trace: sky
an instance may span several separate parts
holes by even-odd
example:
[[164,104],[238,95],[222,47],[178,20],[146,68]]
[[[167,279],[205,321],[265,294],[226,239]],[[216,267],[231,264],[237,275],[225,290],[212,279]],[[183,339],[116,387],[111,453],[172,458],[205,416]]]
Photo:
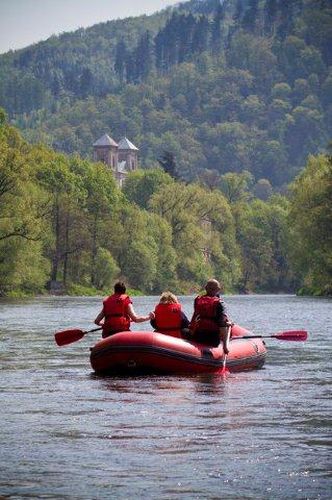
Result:
[[12,50],[18,49],[48,38],[52,35],[67,31],[73,31],[81,27],[86,27],[109,20],[144,14],[151,14],[168,6],[179,3],[179,0],[0,0],[0,54]]

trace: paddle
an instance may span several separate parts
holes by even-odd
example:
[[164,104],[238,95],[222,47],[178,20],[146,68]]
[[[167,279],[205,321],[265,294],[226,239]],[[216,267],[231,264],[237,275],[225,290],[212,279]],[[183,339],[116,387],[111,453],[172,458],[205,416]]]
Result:
[[75,342],[79,340],[85,335],[88,333],[100,330],[102,329],[102,327],[98,327],[87,331],[85,331],[78,329],[71,329],[57,332],[54,336],[56,342],[58,346],[61,346],[69,344]]
[[230,373],[228,368],[226,366],[227,360],[227,356],[225,353],[223,360],[223,364],[222,369],[220,374],[223,376],[225,376]]
[[[229,371],[227,367],[226,369],[227,358],[227,354],[224,354],[223,365],[221,373],[221,375],[225,375],[224,376],[229,373]],[[226,332],[227,340],[227,345],[228,343],[231,331],[231,326],[228,326],[227,329],[227,334]]]
[[236,336],[232,338],[232,340],[241,339],[268,338],[275,338],[279,340],[290,341],[303,341],[307,340],[308,334],[306,331],[302,330],[296,330],[292,331],[287,331],[269,335],[248,335],[237,337]]

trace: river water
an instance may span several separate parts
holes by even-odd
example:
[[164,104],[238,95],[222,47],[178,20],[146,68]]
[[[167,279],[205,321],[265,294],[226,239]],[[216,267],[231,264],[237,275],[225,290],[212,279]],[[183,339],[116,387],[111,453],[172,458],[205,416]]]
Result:
[[[100,298],[49,297],[38,299],[0,301],[0,350],[1,372],[0,441],[0,498],[95,499],[140,498],[163,499],[330,499],[332,490],[331,469],[331,363],[332,301],[327,299],[270,296],[230,296],[225,299],[232,319],[258,334],[269,334],[291,329],[307,329],[310,335],[308,342],[289,342],[267,339],[268,355],[264,369],[233,374],[225,378],[214,376],[154,376],[131,378],[98,378],[92,373],[89,363],[89,347],[97,340],[99,332],[90,334],[80,341],[61,348],[56,346],[53,335],[55,331],[70,328],[90,329],[101,304]],[[138,297],[133,299],[136,311],[143,314],[154,308],[155,297]],[[192,311],[192,297],[182,297],[181,301],[188,316]]]

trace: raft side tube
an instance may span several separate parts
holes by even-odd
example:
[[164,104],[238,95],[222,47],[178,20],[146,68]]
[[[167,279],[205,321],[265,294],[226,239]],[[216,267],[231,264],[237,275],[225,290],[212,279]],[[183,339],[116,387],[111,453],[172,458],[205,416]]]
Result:
[[[91,349],[90,359],[91,365],[96,373],[101,373],[145,371],[153,373],[218,373],[222,367],[224,356],[222,345],[211,347],[186,340],[173,337],[156,332],[148,331],[129,331],[116,334],[100,341]],[[261,368],[265,362],[266,350],[264,343],[260,339],[250,340],[238,340],[230,343],[230,351],[227,357],[227,366],[230,371],[238,371]]]

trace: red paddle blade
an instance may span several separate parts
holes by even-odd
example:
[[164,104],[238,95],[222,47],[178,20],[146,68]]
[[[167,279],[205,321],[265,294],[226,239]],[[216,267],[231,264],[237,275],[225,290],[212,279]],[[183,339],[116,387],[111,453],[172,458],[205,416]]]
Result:
[[301,330],[297,331],[293,331],[287,331],[276,334],[271,336],[280,340],[291,341],[303,341],[307,340],[308,334],[306,331]]
[[229,370],[226,365],[227,363],[227,355],[224,356],[223,365],[220,373],[222,377],[223,376],[227,376],[230,373]]
[[72,330],[67,330],[58,332],[54,334],[55,340],[58,346],[61,346],[69,344],[79,340],[84,336],[85,332],[79,329],[70,329]]

